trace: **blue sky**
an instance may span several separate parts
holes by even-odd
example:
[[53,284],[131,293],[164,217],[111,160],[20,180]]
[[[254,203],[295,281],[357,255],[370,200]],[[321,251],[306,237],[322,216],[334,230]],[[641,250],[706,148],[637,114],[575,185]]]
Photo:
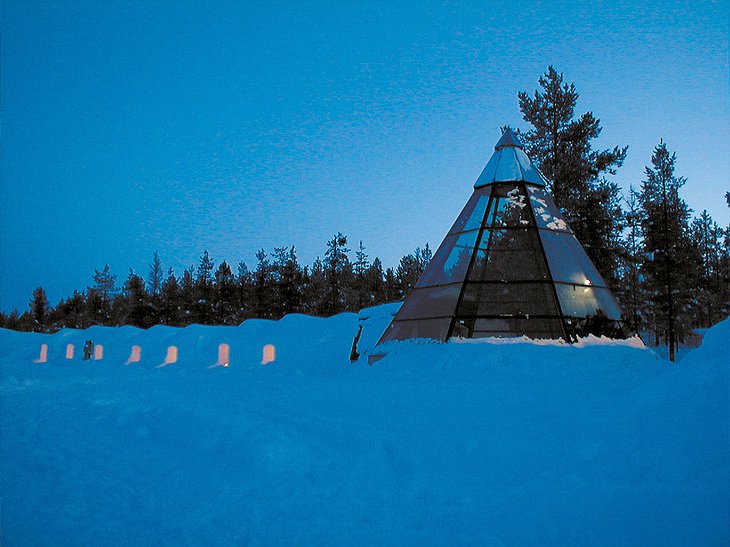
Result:
[[207,249],[216,262],[255,264],[256,249],[295,244],[301,261],[310,264],[337,230],[348,235],[353,248],[361,238],[371,256],[379,255],[386,266],[426,242],[436,247],[465,202],[499,135],[499,127],[508,124],[527,130],[518,110],[516,92],[536,89],[538,76],[552,63],[581,93],[577,113],[592,110],[605,128],[597,146],[630,145],[627,161],[614,179],[623,187],[638,183],[660,137],[678,154],[677,173],[688,178],[683,195],[693,210],[707,209],[721,225],[729,222],[723,194],[730,189],[730,135],[727,2],[413,2],[307,3],[281,2],[230,3],[156,2],[42,2],[6,0],[2,4],[2,164],[0,172],[0,309],[26,308],[33,288],[44,285],[52,302],[91,284],[91,273],[108,262],[122,282],[130,267],[145,275],[154,250],[179,273]]

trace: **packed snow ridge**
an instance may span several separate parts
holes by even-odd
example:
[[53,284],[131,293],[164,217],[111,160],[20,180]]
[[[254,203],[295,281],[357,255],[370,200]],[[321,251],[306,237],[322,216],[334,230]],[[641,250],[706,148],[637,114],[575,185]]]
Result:
[[[2,472],[0,543],[10,545],[396,544],[729,545],[730,457],[728,446],[728,319],[707,331],[702,346],[673,366],[634,340],[618,344],[595,339],[579,344],[390,342],[387,357],[368,367],[366,357],[393,313],[392,305],[324,319],[293,315],[279,321],[249,320],[239,327],[93,328],[47,335],[0,331],[0,468]],[[359,346],[363,357],[352,365],[348,359],[358,323],[364,326]],[[100,359],[82,360],[86,339],[101,347]]]

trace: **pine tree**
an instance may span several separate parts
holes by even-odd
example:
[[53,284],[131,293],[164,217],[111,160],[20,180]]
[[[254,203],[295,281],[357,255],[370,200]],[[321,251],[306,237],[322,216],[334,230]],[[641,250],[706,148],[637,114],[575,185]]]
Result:
[[533,126],[524,136],[528,152],[551,183],[551,190],[556,203],[563,212],[571,227],[598,269],[610,284],[614,281],[618,262],[618,245],[622,229],[618,187],[604,178],[603,174],[615,174],[625,159],[627,147],[598,151],[592,150],[591,141],[601,134],[600,122],[590,111],[574,119],[575,108],[579,96],[573,84],[564,84],[562,75],[549,65],[547,72],[538,79],[541,90],[536,90],[532,97],[526,92],[518,92],[519,107],[524,119]]
[[54,310],[50,311],[53,318],[54,328],[69,328],[82,329],[90,326],[87,315],[86,295],[75,290],[73,295],[66,299],[62,299]]
[[718,297],[721,307],[721,313],[722,317],[727,317],[730,313],[730,224],[723,229],[720,229],[718,235],[722,242],[718,262]]
[[17,330],[24,332],[32,332],[34,328],[34,321],[30,312],[26,311],[18,318],[17,323]]
[[93,325],[108,325],[112,324],[112,302],[117,293],[116,284],[116,275],[112,274],[109,265],[105,264],[101,272],[96,269],[92,278],[95,286],[88,288],[87,297],[85,301],[87,306],[87,323]]
[[384,290],[385,302],[393,302],[401,300],[401,294],[399,290],[399,285],[393,268],[388,267],[386,270],[384,276]]
[[210,257],[206,249],[200,259],[197,271],[197,276],[195,282],[195,300],[194,311],[195,321],[204,324],[210,324],[213,318],[213,275],[214,263]]
[[191,266],[185,270],[180,282],[180,300],[181,304],[180,309],[180,320],[182,325],[187,325],[191,323],[195,320],[194,312],[195,302],[195,283],[193,275],[193,266]]
[[324,314],[328,316],[338,313],[345,310],[349,295],[347,290],[352,272],[352,268],[347,254],[350,250],[347,246],[347,237],[339,232],[327,243],[324,263],[326,286],[326,293],[324,310]]
[[372,305],[372,298],[370,294],[368,273],[371,266],[368,260],[368,256],[365,252],[365,248],[361,239],[358,248],[355,253],[355,260],[353,263],[354,284],[353,289],[354,304],[358,310],[364,307]]
[[153,260],[149,265],[148,281],[149,293],[154,297],[159,296],[163,282],[163,270],[159,254],[156,250],[153,256]]
[[722,240],[723,232],[705,209],[691,224],[691,235],[693,246],[698,252],[699,263],[697,265],[699,272],[699,283],[696,289],[696,307],[693,325],[699,327],[709,327],[725,316],[723,310],[726,304],[723,299],[724,294],[722,278],[723,250],[723,244]]
[[20,326],[19,313],[17,309],[13,309],[6,319],[5,324],[5,328],[18,331],[20,330]]
[[236,303],[237,307],[236,318],[236,323],[240,323],[247,318],[252,316],[253,312],[252,295],[252,290],[253,284],[252,276],[247,266],[244,262],[239,262],[238,271],[236,278],[236,292],[237,296]]
[[279,275],[278,287],[279,305],[278,316],[301,311],[302,301],[302,295],[303,273],[296,256],[295,246],[291,246],[286,252],[282,261],[278,265]]
[[161,286],[160,303],[160,321],[164,324],[172,326],[178,326],[182,324],[181,319],[181,289],[174,272],[173,268],[169,268],[167,277]]
[[644,297],[642,287],[643,276],[641,270],[643,259],[641,228],[642,220],[642,212],[639,200],[639,196],[635,189],[631,186],[626,200],[627,208],[625,215],[626,223],[623,250],[621,254],[621,266],[619,270],[619,282],[616,294],[624,311],[626,323],[632,332],[639,333],[644,327],[644,321],[642,317],[642,309],[644,305]]
[[327,283],[324,266],[320,257],[317,257],[314,262],[306,284],[304,289],[305,311],[314,315],[325,315],[327,306],[326,302],[327,292]]
[[32,298],[29,304],[31,316],[33,321],[33,331],[38,332],[43,332],[46,330],[46,326],[49,310],[48,300],[45,292],[42,287],[37,287],[33,292]]
[[698,251],[700,260],[697,266],[699,273],[699,283],[695,290],[694,304],[695,312],[693,319],[695,325],[706,327],[712,325],[713,309],[711,286],[714,246],[711,240],[712,220],[705,209],[698,218],[693,219],[690,226],[690,234],[694,245]]
[[122,294],[124,311],[122,324],[125,324],[145,328],[152,326],[156,322],[152,315],[152,309],[149,300],[149,295],[146,290],[143,278],[135,274],[134,270],[130,269],[129,274],[124,284]]
[[640,200],[643,211],[642,225],[644,246],[648,259],[644,266],[651,315],[654,320],[656,333],[667,340],[670,360],[674,361],[678,340],[688,329],[687,313],[691,302],[691,290],[694,285],[692,266],[698,262],[689,234],[689,224],[690,210],[679,194],[679,190],[687,180],[674,174],[676,155],[670,152],[661,140],[652,157],[652,167],[645,167],[646,180],[642,182]]
[[376,257],[367,272],[367,285],[369,300],[369,305],[378,305],[386,302],[385,287],[384,274],[381,260],[377,257]]
[[400,299],[405,299],[410,293],[415,286],[418,280],[429,263],[432,257],[432,253],[428,244],[426,244],[423,250],[416,248],[415,252],[402,257],[395,273],[398,287],[398,294]]
[[223,261],[219,266],[214,275],[215,282],[214,311],[218,323],[232,325],[237,323],[236,318],[237,305],[236,298],[236,281],[231,269],[227,262]]
[[94,288],[105,300],[111,300],[116,293],[116,275],[112,275],[109,264],[105,264],[101,272],[96,269],[93,276]]
[[288,254],[288,247],[275,247],[271,256],[271,261],[270,270],[272,286],[272,291],[270,295],[271,300],[270,305],[268,310],[273,318],[277,319],[281,317],[286,313],[282,301],[281,289],[282,273],[286,263]]
[[271,265],[268,259],[268,256],[264,249],[260,249],[256,254],[257,262],[257,267],[254,273],[254,286],[253,290],[254,300],[254,312],[256,317],[267,318],[271,318],[273,314],[274,296],[274,285]]

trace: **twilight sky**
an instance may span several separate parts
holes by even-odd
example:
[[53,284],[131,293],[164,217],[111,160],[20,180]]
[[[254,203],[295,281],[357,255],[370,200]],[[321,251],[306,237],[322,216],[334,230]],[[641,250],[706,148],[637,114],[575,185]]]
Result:
[[371,257],[380,256],[386,266],[395,266],[402,255],[427,242],[436,248],[470,194],[472,185],[491,154],[502,124],[528,129],[518,110],[516,92],[536,89],[538,76],[552,63],[580,93],[577,114],[592,110],[605,128],[596,146],[629,145],[628,159],[614,179],[624,187],[640,183],[654,147],[661,137],[678,156],[677,173],[688,178],[683,197],[696,212],[706,208],[721,225],[730,220],[723,196],[730,188],[730,129],[727,2],[517,2],[346,2],[177,2],[3,0],[2,4],[0,222],[0,310],[26,309],[33,289],[42,284],[52,302],[90,285],[92,272],[108,261],[121,284],[130,266],[145,277],[154,250],[179,274],[207,249],[216,262],[255,264],[256,249],[294,244],[304,264],[323,254],[326,240],[339,230],[347,235],[353,249],[361,238]]

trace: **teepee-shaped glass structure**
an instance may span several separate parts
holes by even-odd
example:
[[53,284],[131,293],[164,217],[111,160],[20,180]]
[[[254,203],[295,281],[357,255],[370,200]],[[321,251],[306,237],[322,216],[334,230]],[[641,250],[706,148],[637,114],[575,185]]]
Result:
[[506,337],[525,336],[537,339],[572,339],[576,335],[598,330],[621,335],[620,310],[605,282],[570,229],[546,188],[546,179],[529,159],[516,135],[507,127],[495,148],[494,153],[474,186],[474,192],[438,249],[431,262],[381,338],[381,342],[414,338],[429,338],[445,341],[452,337]]

